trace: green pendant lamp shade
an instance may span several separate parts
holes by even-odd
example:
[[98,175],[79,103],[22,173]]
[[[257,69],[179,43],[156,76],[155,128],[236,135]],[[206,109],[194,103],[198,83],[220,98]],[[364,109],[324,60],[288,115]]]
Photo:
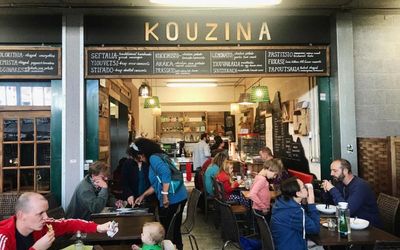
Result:
[[151,96],[153,97],[149,97],[145,99],[144,104],[144,108],[160,108],[160,104],[158,96]]
[[251,101],[256,102],[268,102],[270,101],[268,87],[266,86],[258,86],[256,87],[252,87],[251,90]]

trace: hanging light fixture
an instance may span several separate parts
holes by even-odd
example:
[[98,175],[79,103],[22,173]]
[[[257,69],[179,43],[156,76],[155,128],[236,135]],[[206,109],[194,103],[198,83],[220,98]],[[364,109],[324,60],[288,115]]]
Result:
[[153,97],[149,97],[145,99],[144,104],[144,108],[160,108],[160,104],[159,99],[157,96],[151,96]]
[[269,97],[269,93],[268,88],[267,86],[257,86],[251,88],[251,101],[254,102],[268,102],[270,101]]
[[160,116],[161,114],[161,108],[160,107],[156,107],[152,109],[152,115],[155,116]]
[[150,97],[151,95],[151,88],[147,83],[146,81],[143,81],[138,90],[138,92],[139,96],[144,97]]
[[250,93],[241,93],[239,99],[238,104],[243,105],[250,105],[254,103],[252,102]]
[[231,115],[240,114],[240,107],[238,103],[231,103],[230,106],[230,113]]

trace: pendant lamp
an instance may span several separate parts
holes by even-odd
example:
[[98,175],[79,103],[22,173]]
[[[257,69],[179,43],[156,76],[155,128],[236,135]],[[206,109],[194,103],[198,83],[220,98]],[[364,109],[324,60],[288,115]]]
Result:
[[270,101],[269,97],[269,93],[268,88],[267,86],[257,86],[251,88],[251,101],[254,102],[268,102]]
[[149,85],[148,85],[146,81],[143,81],[138,90],[138,92],[139,96],[144,97],[150,97],[151,95],[151,89]]
[[254,103],[252,102],[250,93],[241,93],[239,99],[238,104],[245,105],[250,105]]
[[240,107],[238,103],[231,103],[230,106],[230,113],[231,115],[240,114]]
[[160,108],[160,104],[158,96],[151,96],[153,97],[149,97],[145,99],[144,104],[144,108]]
[[160,116],[161,114],[161,108],[160,107],[156,107],[152,109],[152,115],[155,116]]

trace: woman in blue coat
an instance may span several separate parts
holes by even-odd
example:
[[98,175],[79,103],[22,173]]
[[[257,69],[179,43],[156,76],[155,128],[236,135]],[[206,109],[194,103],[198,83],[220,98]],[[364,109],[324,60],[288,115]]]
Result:
[[[320,230],[320,218],[318,210],[316,208],[313,189],[307,189],[303,182],[295,177],[292,177],[282,182],[281,189],[282,194],[275,203],[272,210],[271,225],[271,230],[276,250],[303,250],[307,249],[307,245],[306,234],[318,234]],[[303,199],[307,199],[307,204],[302,206],[301,202]]]
[[165,160],[165,157],[168,157],[158,144],[154,141],[146,138],[137,138],[132,146],[138,153],[138,154],[143,156],[143,160],[150,165],[149,172],[149,179],[151,186],[147,191],[136,199],[134,203],[141,203],[145,196],[155,193],[158,199],[160,207],[159,211],[160,221],[163,226],[167,230],[174,214],[181,204],[181,209],[177,217],[175,222],[173,243],[175,244],[178,250],[182,250],[183,246],[181,232],[182,215],[183,209],[187,200],[187,190],[183,183],[173,194],[168,192],[170,187],[171,179],[171,171],[168,164]]

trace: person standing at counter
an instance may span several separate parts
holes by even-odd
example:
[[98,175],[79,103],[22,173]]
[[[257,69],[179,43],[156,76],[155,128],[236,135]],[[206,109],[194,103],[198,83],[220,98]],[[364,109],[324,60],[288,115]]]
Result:
[[150,187],[150,183],[148,178],[149,172],[149,167],[147,163],[143,162],[142,156],[138,155],[138,150],[133,143],[127,150],[128,158],[124,163],[122,167],[121,176],[122,185],[123,191],[123,199],[127,201],[131,206],[134,206],[135,200],[138,197],[142,194]]
[[68,207],[66,213],[66,218],[71,218],[89,220],[92,213],[99,213],[107,206],[122,207],[122,200],[116,200],[114,196],[110,193],[107,182],[109,174],[109,169],[108,165],[103,162],[98,161],[90,165],[88,173],[85,177],[79,184],[75,190]]
[[200,141],[194,145],[193,152],[193,166],[195,171],[199,170],[202,166],[205,161],[211,156],[210,148],[208,144],[209,142],[209,137],[207,133],[203,133],[202,135],[201,133]]
[[176,246],[178,250],[182,250],[183,246],[181,233],[181,229],[183,209],[187,200],[187,191],[185,185],[183,184],[173,193],[169,193],[171,178],[171,171],[169,165],[164,159],[164,157],[168,157],[157,143],[147,138],[139,138],[135,140],[133,147],[138,149],[138,155],[142,156],[144,161],[150,165],[149,174],[149,179],[151,187],[147,190],[135,200],[135,203],[141,203],[144,198],[154,193],[156,193],[160,206],[159,215],[161,224],[166,228],[168,228],[173,217],[180,205],[181,209],[176,218],[173,236],[173,242]]
[[340,202],[347,202],[351,217],[355,216],[369,221],[373,226],[380,227],[382,226],[375,195],[368,183],[364,180],[352,174],[350,162],[344,159],[337,159],[330,165],[332,180],[338,184],[334,185],[329,180],[323,180],[322,186],[327,193],[332,199],[334,204],[336,205]]
[[225,143],[220,136],[216,135],[218,136],[214,136],[214,144],[210,146],[211,156],[212,157],[216,156],[219,152],[220,153],[227,150],[225,148]]

